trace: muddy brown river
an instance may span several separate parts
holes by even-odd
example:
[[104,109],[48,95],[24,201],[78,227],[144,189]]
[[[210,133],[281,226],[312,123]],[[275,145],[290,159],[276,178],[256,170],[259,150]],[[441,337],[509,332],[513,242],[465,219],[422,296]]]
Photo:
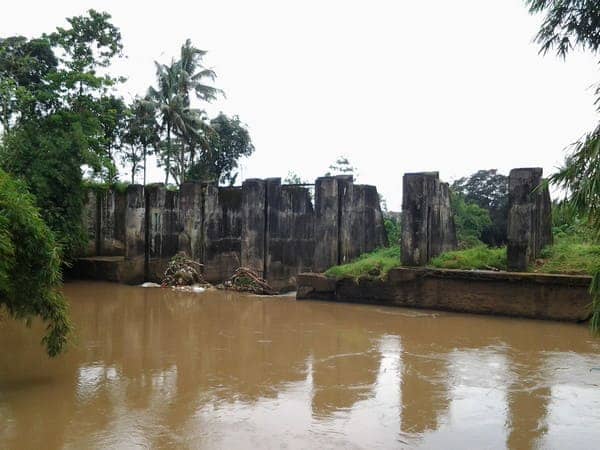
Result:
[[74,342],[67,354],[50,361],[39,344],[42,330],[36,322],[31,329],[6,319],[0,325],[0,449],[198,448],[203,449],[389,448],[524,449],[597,449],[600,436],[600,339],[594,340],[583,325],[488,317],[371,306],[302,301],[289,297],[264,298],[220,292],[180,293],[165,289],[132,287],[106,283],[76,282],[65,285],[77,331]]

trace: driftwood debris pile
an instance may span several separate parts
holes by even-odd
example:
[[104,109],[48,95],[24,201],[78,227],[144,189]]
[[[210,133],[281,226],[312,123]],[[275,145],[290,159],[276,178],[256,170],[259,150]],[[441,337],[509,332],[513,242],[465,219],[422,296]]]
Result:
[[278,293],[262,278],[254,271],[252,269],[245,267],[239,267],[234,273],[231,278],[218,287],[244,292],[249,292],[261,295],[274,295]]
[[164,274],[161,284],[164,287],[188,286],[195,285],[207,285],[207,284],[203,277],[203,265],[191,259],[184,253],[178,253],[170,260]]

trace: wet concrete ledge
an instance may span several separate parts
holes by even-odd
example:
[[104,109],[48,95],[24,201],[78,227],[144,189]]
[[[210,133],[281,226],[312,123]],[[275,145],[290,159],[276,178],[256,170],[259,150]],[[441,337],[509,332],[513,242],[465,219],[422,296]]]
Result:
[[586,276],[560,275],[418,268],[397,268],[391,270],[385,280],[362,278],[357,280],[348,278],[336,280],[314,273],[299,274],[297,278],[297,300],[309,299],[408,307],[458,312],[577,322],[589,319],[591,298],[588,290],[591,278]]

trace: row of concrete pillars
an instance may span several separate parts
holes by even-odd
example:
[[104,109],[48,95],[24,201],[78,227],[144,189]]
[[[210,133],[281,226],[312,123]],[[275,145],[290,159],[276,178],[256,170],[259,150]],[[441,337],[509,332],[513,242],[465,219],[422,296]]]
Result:
[[[433,258],[440,254],[457,248],[456,230],[450,203],[449,185],[440,181],[438,172],[406,173],[403,178],[402,230],[401,249],[402,264],[408,266],[424,266]],[[551,201],[548,187],[542,177],[543,172],[541,168],[518,168],[511,170],[509,177],[507,265],[509,271],[526,271],[528,266],[539,257],[542,248],[552,243],[552,226]]]

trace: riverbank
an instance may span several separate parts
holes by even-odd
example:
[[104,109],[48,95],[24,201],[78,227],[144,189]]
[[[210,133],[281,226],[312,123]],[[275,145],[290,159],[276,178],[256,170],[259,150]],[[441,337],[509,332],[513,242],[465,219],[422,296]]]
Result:
[[[528,272],[537,273],[573,275],[592,275],[596,268],[600,267],[600,245],[593,242],[579,235],[559,235],[555,237],[555,244],[543,249],[538,259],[528,268]],[[480,245],[466,249],[446,252],[432,259],[429,263],[429,268],[446,269],[507,271],[507,256],[506,247],[491,248],[484,245]],[[400,249],[397,245],[389,248],[378,249],[370,253],[364,254],[350,263],[329,268],[325,273],[329,277],[340,279],[345,278],[361,278],[384,279],[390,269],[400,266]]]
[[383,278],[373,276],[356,278],[352,277],[332,278],[322,274],[307,273],[298,275],[297,300],[309,299],[386,305],[469,313],[576,322],[589,320],[591,298],[588,291],[590,280],[589,276],[556,275],[529,273],[520,273],[422,268],[391,268]]

